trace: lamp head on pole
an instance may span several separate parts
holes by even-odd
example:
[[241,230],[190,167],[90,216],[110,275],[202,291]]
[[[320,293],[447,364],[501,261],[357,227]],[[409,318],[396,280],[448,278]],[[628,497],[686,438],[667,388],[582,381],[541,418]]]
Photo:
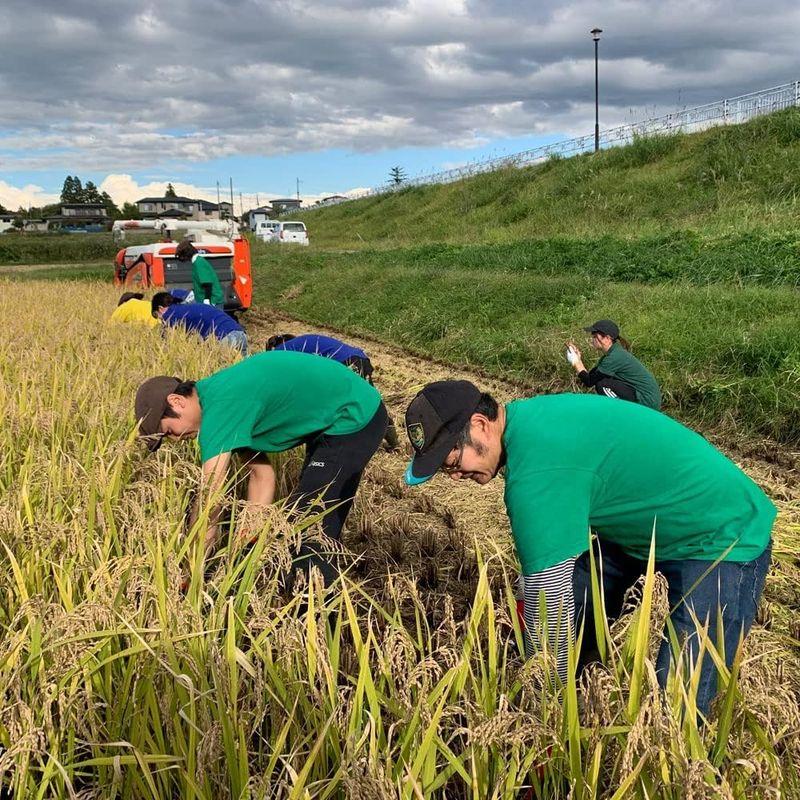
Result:
[[600,35],[603,31],[599,28],[594,28],[590,32],[594,41],[596,42],[600,40]]

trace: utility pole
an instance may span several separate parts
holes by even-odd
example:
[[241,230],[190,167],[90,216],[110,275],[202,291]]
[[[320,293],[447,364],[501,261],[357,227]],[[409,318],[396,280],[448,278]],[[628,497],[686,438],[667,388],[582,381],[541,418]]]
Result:
[[595,146],[594,151],[598,152],[600,148],[599,143],[600,139],[599,130],[599,101],[598,56],[598,45],[602,29],[594,28],[591,33],[594,43],[595,67]]
[[301,182],[299,178],[296,178],[296,194],[297,200],[300,200],[300,184]]
[[218,215],[218,219],[222,219],[222,214],[220,206],[220,191],[219,180],[216,181],[217,197]]
[[232,217],[235,217],[234,196],[233,192],[233,188],[232,177],[229,177],[230,189],[230,195],[231,213]]
[[240,214],[243,218],[243,212],[244,214],[243,207],[243,203],[242,194],[243,193],[239,192],[240,204]]

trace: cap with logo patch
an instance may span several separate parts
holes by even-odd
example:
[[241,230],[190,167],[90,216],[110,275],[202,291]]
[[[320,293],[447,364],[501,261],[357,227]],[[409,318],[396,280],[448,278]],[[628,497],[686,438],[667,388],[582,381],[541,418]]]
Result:
[[414,456],[406,471],[405,480],[410,485],[422,483],[430,479],[442,465],[455,446],[459,436],[479,404],[482,392],[469,381],[450,380],[431,383],[425,386],[408,406],[405,417],[407,435],[414,450]]

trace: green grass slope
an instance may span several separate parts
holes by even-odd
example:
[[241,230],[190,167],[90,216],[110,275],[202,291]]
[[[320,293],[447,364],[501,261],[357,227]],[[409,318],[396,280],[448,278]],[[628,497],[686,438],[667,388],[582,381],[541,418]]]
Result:
[[447,185],[411,188],[392,194],[355,201],[303,213],[314,246],[328,248],[392,247],[434,242],[457,243],[508,243],[526,239],[659,236],[677,230],[699,231],[703,236],[718,237],[747,230],[794,231],[800,218],[800,108],[793,108],[737,126],[719,127],[698,134],[643,137],[626,146],[519,169],[509,168]]

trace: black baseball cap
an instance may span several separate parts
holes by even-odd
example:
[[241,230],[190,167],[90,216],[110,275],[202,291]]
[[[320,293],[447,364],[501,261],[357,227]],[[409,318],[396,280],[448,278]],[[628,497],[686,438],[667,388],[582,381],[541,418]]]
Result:
[[135,401],[135,412],[136,418],[139,422],[139,432],[142,437],[147,437],[146,445],[152,453],[159,448],[162,442],[163,436],[160,431],[160,422],[168,406],[167,396],[173,393],[177,387],[182,381],[177,377],[163,376],[156,376],[143,382],[137,391]]
[[615,340],[619,338],[620,333],[618,325],[614,322],[610,320],[605,319],[603,320],[599,320],[588,327],[583,328],[586,333],[600,333],[608,336]]
[[463,380],[449,380],[430,383],[423,388],[409,405],[405,415],[406,431],[415,454],[406,471],[405,481],[412,486],[427,481],[438,471],[451,451],[455,447],[457,439],[478,406],[482,393],[473,383]]

